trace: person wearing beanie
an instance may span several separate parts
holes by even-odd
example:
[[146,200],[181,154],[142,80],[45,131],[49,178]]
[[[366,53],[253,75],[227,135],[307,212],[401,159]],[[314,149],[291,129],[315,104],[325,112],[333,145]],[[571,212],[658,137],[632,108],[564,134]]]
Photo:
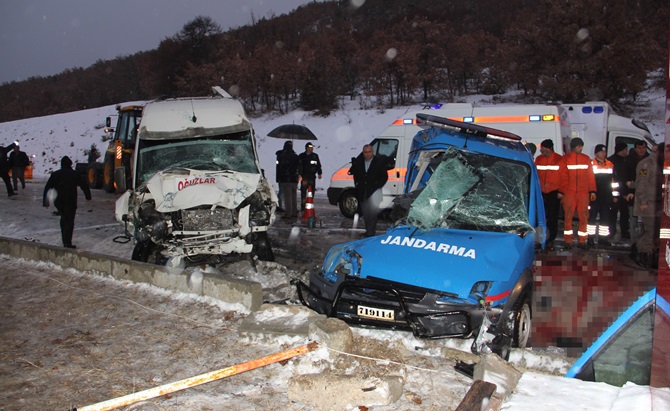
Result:
[[85,196],[86,200],[91,200],[91,193],[87,182],[85,178],[72,169],[72,161],[67,155],[61,158],[61,168],[51,174],[44,189],[43,196],[43,205],[48,208],[51,203],[55,206],[60,216],[60,224],[63,246],[69,248],[77,248],[72,243],[75,217],[77,206],[77,187],[81,188]]
[[595,246],[597,238],[597,246],[609,246],[610,231],[609,226],[610,211],[613,204],[618,202],[619,193],[615,188],[614,173],[614,165],[606,157],[606,146],[602,144],[598,144],[595,148],[592,162],[592,166],[596,182],[596,199],[590,203],[589,219],[587,227],[587,231],[589,236],[587,242],[590,247]]
[[570,141],[571,152],[564,156],[559,167],[560,185],[558,196],[562,200],[564,213],[564,238],[567,249],[571,248],[574,238],[573,217],[576,211],[579,220],[577,233],[578,248],[587,249],[588,234],[587,228],[589,213],[589,203],[596,200],[596,185],[590,157],[582,153],[584,142],[579,138],[575,138]]
[[630,239],[630,214],[628,204],[626,198],[630,192],[626,184],[626,176],[627,174],[626,161],[629,151],[628,145],[622,142],[618,142],[615,146],[615,150],[614,154],[607,158],[613,165],[613,195],[619,198],[617,202],[612,204],[609,219],[609,223],[610,239],[613,239],[617,232],[617,219],[619,220],[620,236],[622,240]]
[[560,208],[560,201],[558,197],[560,182],[559,168],[563,157],[553,151],[554,146],[552,140],[546,139],[540,143],[540,155],[535,159],[535,163],[539,178],[543,197],[546,217],[548,234],[545,248],[553,252],[555,239],[558,233],[558,223]]
[[[573,152],[577,147],[582,146],[583,148],[584,144],[584,143],[582,139],[577,137],[578,138],[575,138],[571,139],[570,143],[570,147]],[[580,152],[581,154],[581,149]]]
[[305,144],[305,151],[299,155],[298,162],[298,170],[301,177],[301,207],[304,211],[305,205],[305,199],[310,186],[313,194],[316,190],[316,175],[320,180],[322,177],[322,166],[318,155],[313,152],[313,144],[309,142]]

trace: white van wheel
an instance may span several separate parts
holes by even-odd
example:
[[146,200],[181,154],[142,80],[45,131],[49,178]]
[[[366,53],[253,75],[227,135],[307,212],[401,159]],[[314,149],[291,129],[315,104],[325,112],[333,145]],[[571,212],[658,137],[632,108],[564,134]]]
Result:
[[348,218],[353,218],[358,211],[358,200],[356,194],[354,190],[346,190],[341,196],[338,202],[340,210],[343,215]]

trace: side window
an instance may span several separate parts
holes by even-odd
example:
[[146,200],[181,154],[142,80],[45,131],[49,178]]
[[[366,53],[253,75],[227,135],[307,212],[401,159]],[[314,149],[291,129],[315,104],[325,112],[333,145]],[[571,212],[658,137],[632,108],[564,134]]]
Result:
[[396,160],[399,140],[395,139],[378,139],[373,140],[372,144],[375,155],[382,155],[386,156],[391,159],[394,168],[396,167],[397,159]]
[[127,138],[127,134],[129,119],[128,113],[119,112],[119,118],[116,130],[116,139],[122,141],[125,145]]
[[134,147],[137,134],[141,120],[141,115],[136,111],[134,115],[132,116],[132,120],[130,126],[126,143],[129,149]]
[[[636,138],[624,136],[616,136],[614,140],[616,144],[623,143],[627,145],[629,150],[629,152],[633,152],[636,143],[643,140],[641,140]],[[647,147],[647,153],[651,152],[650,151],[649,147]]]
[[119,112],[119,118],[117,126],[117,139],[123,143],[123,148],[133,148],[135,143],[138,127],[141,120],[141,113],[136,111]]

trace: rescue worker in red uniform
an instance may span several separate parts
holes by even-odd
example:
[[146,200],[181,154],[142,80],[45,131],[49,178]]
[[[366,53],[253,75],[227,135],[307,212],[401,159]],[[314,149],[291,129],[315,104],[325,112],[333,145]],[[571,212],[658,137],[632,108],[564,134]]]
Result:
[[611,205],[617,202],[619,193],[615,190],[614,169],[613,163],[606,158],[606,146],[602,144],[598,144],[595,148],[594,157],[592,161],[592,166],[596,182],[596,200],[591,202],[590,206],[589,219],[587,227],[589,247],[594,247],[597,239],[598,246],[610,246],[608,238],[610,235],[609,221]]
[[574,237],[572,220],[576,210],[579,222],[577,231],[579,248],[587,249],[588,232],[587,227],[589,212],[589,201],[596,201],[596,186],[590,157],[582,153],[584,143],[581,138],[575,138],[570,141],[571,153],[564,156],[559,169],[560,179],[559,199],[562,199],[564,214],[564,237],[567,248],[571,248]]
[[554,250],[554,242],[558,232],[558,223],[560,208],[560,201],[558,197],[560,182],[559,168],[562,156],[554,152],[554,145],[552,140],[547,139],[541,142],[540,149],[541,154],[535,159],[536,169],[537,169],[543,197],[547,222],[547,229],[548,233],[546,247],[549,250]]

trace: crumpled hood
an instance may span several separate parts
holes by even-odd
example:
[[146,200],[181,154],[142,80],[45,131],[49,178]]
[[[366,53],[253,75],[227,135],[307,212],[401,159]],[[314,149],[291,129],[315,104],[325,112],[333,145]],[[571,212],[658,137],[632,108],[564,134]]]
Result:
[[355,250],[362,258],[361,277],[375,277],[392,281],[445,292],[456,293],[464,299],[468,296],[473,284],[479,281],[498,281],[490,291],[489,296],[511,289],[524,268],[531,266],[534,259],[534,243],[531,235],[524,238],[512,233],[504,233],[458,230],[436,229],[424,232],[411,227],[404,226],[389,230],[383,235],[361,240],[353,244]]
[[216,172],[185,169],[158,172],[147,183],[147,187],[152,194],[156,204],[156,210],[160,212],[171,212],[203,205],[213,205],[230,209],[234,209],[257,190],[261,174],[226,171]]

